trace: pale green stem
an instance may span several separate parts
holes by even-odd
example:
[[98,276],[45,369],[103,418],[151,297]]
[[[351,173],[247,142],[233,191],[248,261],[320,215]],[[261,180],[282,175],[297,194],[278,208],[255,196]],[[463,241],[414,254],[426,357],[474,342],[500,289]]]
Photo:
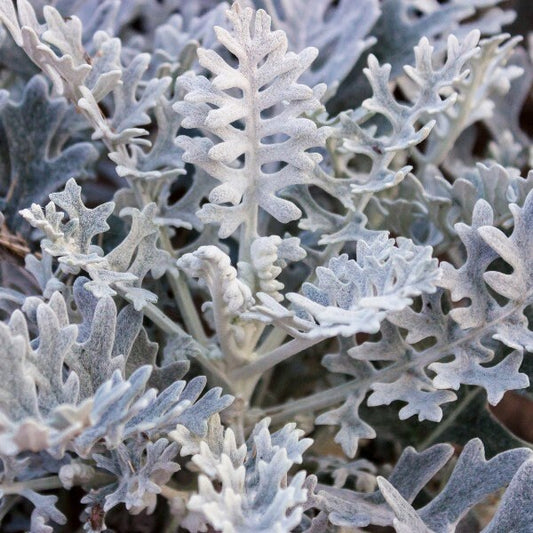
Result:
[[365,192],[367,193],[362,193],[359,199],[356,209],[357,210],[353,212],[354,214],[357,212],[363,213],[368,203],[372,197],[372,193],[370,192]]
[[266,324],[257,321],[253,323],[257,329],[253,332],[248,341],[247,344],[250,353],[253,353],[256,349],[261,336],[266,326]]
[[332,168],[334,176],[340,179],[343,175],[343,170],[337,157],[335,157],[335,145],[338,140],[330,137],[326,142],[326,149],[328,150],[330,158],[333,168]]
[[239,244],[239,254],[238,261],[250,263],[251,259],[251,244],[258,236],[257,228],[258,226],[258,208],[256,205],[252,205],[248,210],[249,212],[249,216],[246,221],[241,226]]
[[[343,242],[332,243],[327,245],[325,249],[324,255],[325,259],[323,266],[328,264],[329,260],[339,255],[343,248],[345,243]],[[315,271],[310,278],[315,278]]]
[[[249,405],[249,398],[251,397],[252,391],[247,391],[245,394],[246,398],[243,398],[243,407],[235,418],[230,422],[229,426],[233,431],[235,438],[237,446],[241,446],[246,442],[245,433],[245,429],[244,420],[245,416],[244,411],[244,407]],[[256,383],[255,382],[251,388],[252,389],[254,388]]]
[[281,405],[271,407],[265,410],[265,415],[271,418],[273,424],[280,424],[291,419],[297,414],[302,412],[311,413],[334,405],[341,402],[349,395],[361,390],[366,390],[376,381],[382,381],[388,377],[393,378],[405,371],[404,367],[400,369],[392,365],[370,377],[362,380],[356,379],[347,382],[332,388],[319,392],[298,400],[291,401]]
[[161,329],[167,333],[172,335],[183,336],[188,336],[187,332],[178,324],[173,321],[164,313],[158,307],[151,303],[147,303],[143,308],[143,313],[155,324]]
[[161,491],[160,494],[169,500],[176,498],[180,498],[187,501],[190,495],[189,491],[183,491],[177,490],[167,485],[161,487]]
[[[190,333],[198,342],[204,346],[208,346],[209,340],[204,330],[199,314],[192,298],[189,286],[177,270],[174,268],[167,271],[167,279],[172,290],[179,310],[187,328]],[[170,241],[166,228],[160,228],[160,238],[163,248],[171,255],[175,258],[175,252]]]
[[[25,490],[32,490],[37,492],[55,489],[63,488],[64,486],[58,475],[9,483],[4,485],[0,483],[0,491],[5,495],[16,495],[20,494]],[[96,472],[90,481],[82,484],[83,486],[98,487],[111,483],[116,480],[115,476],[101,472]]]
[[196,306],[193,301],[189,287],[187,283],[176,269],[172,269],[167,272],[167,278],[175,296],[178,308],[183,318],[188,330],[195,339],[204,346],[208,346],[210,342],[205,332],[199,315]]
[[[256,100],[259,90],[255,77],[251,76],[248,89],[243,89],[243,105],[245,109],[251,109],[255,111],[246,115],[244,134],[247,136],[250,143],[250,149],[246,151],[244,159],[244,167],[247,171],[247,176],[249,184],[254,184],[256,177],[261,175],[261,167],[257,160],[256,155],[259,151],[261,144],[260,139],[257,134],[260,120],[260,112]],[[251,245],[258,235],[258,206],[254,197],[250,198],[250,191],[244,194],[243,201],[248,207],[248,218],[241,226],[239,246],[239,261],[250,262]],[[256,72],[257,70],[256,65],[251,65],[246,63],[241,66],[246,70]]]
[[206,372],[208,378],[210,382],[214,385],[220,386],[234,395],[237,393],[234,386],[228,379],[224,371],[219,368],[212,360],[205,356],[201,355],[197,355],[196,359],[201,365]]
[[50,476],[48,477],[40,478],[24,481],[14,482],[0,486],[0,490],[3,495],[17,495],[21,493],[25,490],[32,490],[38,492],[47,490],[63,488],[63,485],[58,476]]
[[259,357],[273,350],[281,345],[287,336],[287,332],[280,328],[274,326],[272,330],[268,333],[266,337],[259,347],[257,348],[256,352]]
[[241,380],[260,375],[271,368],[308,348],[323,341],[325,337],[308,339],[294,339],[257,359],[254,361],[231,372],[229,375],[229,380]]
[[[221,386],[234,393],[234,387],[228,379],[222,369],[218,368],[216,364],[210,359],[208,350],[200,344],[197,344],[198,354],[196,358],[209,375],[210,380],[216,384]],[[170,319],[154,304],[148,303],[143,309],[144,314],[165,332],[174,335],[187,335],[187,333],[177,324]]]

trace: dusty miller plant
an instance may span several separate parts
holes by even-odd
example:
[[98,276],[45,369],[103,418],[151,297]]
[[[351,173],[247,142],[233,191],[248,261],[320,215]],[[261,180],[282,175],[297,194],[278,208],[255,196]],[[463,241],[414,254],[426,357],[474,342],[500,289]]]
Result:
[[[203,1],[0,0],[0,186],[2,275],[0,341],[0,515],[2,531],[166,531],[279,532],[364,531],[369,526],[389,526],[400,532],[482,531],[489,533],[533,531],[533,456],[531,445],[506,429],[488,410],[512,390],[532,401],[533,203],[530,139],[518,120],[533,77],[529,56],[520,39],[501,32],[515,17],[495,0],[360,0],[311,0]],[[492,506],[482,519],[478,506],[494,493]]]

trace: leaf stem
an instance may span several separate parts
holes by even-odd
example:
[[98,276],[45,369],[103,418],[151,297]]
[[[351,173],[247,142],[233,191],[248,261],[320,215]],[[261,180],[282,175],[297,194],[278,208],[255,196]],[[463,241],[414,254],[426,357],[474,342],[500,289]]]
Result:
[[266,336],[263,342],[259,346],[256,351],[257,355],[261,356],[275,349],[281,345],[287,336],[287,332],[280,328],[273,326],[273,328]]
[[326,337],[319,337],[308,339],[294,339],[275,349],[271,352],[262,356],[254,361],[231,372],[229,376],[230,380],[240,380],[250,378],[261,374],[283,361],[304,350],[324,340]]
[[0,485],[0,490],[3,495],[17,495],[21,493],[25,490],[41,491],[55,489],[63,488],[63,485],[58,476],[48,476],[50,477],[39,478],[22,481],[14,482],[4,485]]
[[187,501],[190,495],[190,492],[177,490],[167,485],[161,487],[161,492],[160,494],[169,500],[176,498],[180,498]]
[[206,347],[211,343],[204,330],[199,314],[192,298],[189,286],[176,269],[167,270],[167,278],[175,297],[178,308],[188,330],[193,337],[202,345]]
[[[211,360],[209,350],[197,342],[195,347],[199,350],[196,358],[209,375],[210,381],[222,387],[231,392],[235,392],[234,386],[226,376],[222,369],[218,368],[216,364]],[[178,324],[174,322],[154,304],[148,303],[143,309],[144,314],[165,332],[172,335],[189,336]]]
[[[26,490],[30,490],[38,492],[43,491],[64,488],[64,486],[58,475],[46,477],[14,482],[3,485],[0,484],[0,492],[4,495],[17,495]],[[97,487],[109,484],[116,480],[116,477],[110,474],[103,472],[96,472],[94,476],[86,483],[81,484],[84,486]]]

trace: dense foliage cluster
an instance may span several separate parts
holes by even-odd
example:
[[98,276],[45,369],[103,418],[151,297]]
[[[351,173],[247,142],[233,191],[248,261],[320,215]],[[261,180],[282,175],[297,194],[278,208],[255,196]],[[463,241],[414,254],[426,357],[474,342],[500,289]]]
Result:
[[519,121],[533,78],[530,54],[520,37],[501,32],[516,16],[498,0],[238,0],[232,5],[216,0],[0,0],[0,314],[0,519],[2,532],[219,531],[226,533],[359,531],[386,525],[400,533],[533,532],[533,453],[531,444],[508,430],[488,409],[511,391],[532,403],[533,299],[533,184],[531,140]]

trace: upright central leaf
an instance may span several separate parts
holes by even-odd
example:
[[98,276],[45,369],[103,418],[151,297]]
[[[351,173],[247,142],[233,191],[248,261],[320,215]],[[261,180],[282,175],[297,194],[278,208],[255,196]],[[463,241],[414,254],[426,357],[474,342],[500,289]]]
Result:
[[215,28],[218,40],[238,61],[234,67],[212,50],[199,49],[198,53],[200,64],[214,75],[211,81],[202,76],[184,75],[178,83],[187,93],[183,101],[176,104],[173,108],[185,117],[181,125],[187,128],[200,128],[208,137],[179,136],[177,142],[184,150],[183,159],[202,168],[221,183],[210,192],[209,201],[197,214],[205,222],[220,223],[219,237],[228,237],[242,224],[246,224],[246,233],[250,240],[256,237],[258,207],[262,208],[278,220],[285,223],[300,218],[301,212],[295,204],[276,195],[279,191],[291,185],[312,183],[314,167],[322,159],[319,154],[306,150],[322,146],[329,132],[328,128],[317,128],[314,122],[301,115],[316,112],[321,106],[319,99],[325,90],[324,84],[312,89],[295,81],[309,66],[317,55],[317,49],[307,48],[298,54],[287,52],[287,39],[283,31],[270,31],[271,19],[265,12],[241,9],[237,3],[227,13],[233,29],[231,33],[220,27]]

